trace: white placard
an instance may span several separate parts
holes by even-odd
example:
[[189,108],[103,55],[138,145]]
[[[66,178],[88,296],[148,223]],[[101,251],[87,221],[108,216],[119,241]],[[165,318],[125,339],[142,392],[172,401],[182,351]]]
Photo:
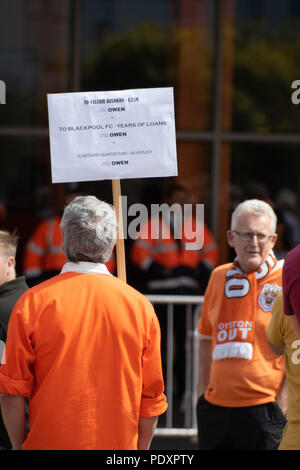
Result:
[[143,89],[101,92],[83,92],[59,94],[48,94],[48,104],[51,160],[52,182],[57,183],[99,180],[153,177],[177,176],[177,161],[173,88],[154,88],[152,89]]

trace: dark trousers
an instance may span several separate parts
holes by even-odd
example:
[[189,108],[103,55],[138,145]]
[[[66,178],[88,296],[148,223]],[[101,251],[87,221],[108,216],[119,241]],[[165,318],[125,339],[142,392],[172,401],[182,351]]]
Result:
[[198,441],[199,450],[276,450],[281,442],[283,430],[286,424],[286,419],[276,402],[271,402],[260,405],[245,407],[223,407],[214,405],[206,401],[203,395],[199,399],[197,403]]

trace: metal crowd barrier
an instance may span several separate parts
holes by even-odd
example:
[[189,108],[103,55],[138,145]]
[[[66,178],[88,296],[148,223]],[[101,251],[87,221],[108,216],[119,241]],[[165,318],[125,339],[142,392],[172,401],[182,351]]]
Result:
[[[167,314],[167,345],[166,347],[167,351],[165,389],[168,402],[168,409],[166,413],[166,421],[165,426],[156,428],[155,436],[168,437],[186,437],[195,438],[197,434],[196,407],[196,394],[198,363],[198,348],[199,340],[195,334],[196,327],[199,319],[204,296],[153,295],[146,295],[155,308],[155,304],[165,304],[167,307],[166,316]],[[185,314],[186,325],[185,350],[185,391],[183,395],[183,406],[184,420],[183,427],[174,427],[174,405],[173,407],[174,389],[173,385],[174,371],[174,305],[186,305],[185,311],[178,314]]]

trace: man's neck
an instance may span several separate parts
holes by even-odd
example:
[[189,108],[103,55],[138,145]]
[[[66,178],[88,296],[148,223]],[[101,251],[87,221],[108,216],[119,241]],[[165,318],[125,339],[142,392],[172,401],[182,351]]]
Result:
[[9,282],[16,279],[16,274],[14,273],[10,273],[12,274],[8,274],[6,281],[7,282]]

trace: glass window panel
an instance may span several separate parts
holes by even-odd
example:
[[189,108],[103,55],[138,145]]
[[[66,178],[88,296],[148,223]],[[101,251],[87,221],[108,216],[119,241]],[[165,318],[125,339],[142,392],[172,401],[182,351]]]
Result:
[[[281,254],[292,248],[296,243],[300,243],[300,212],[299,207],[300,185],[300,144],[260,143],[236,143],[232,144],[231,196],[232,208],[242,200],[255,197],[256,198],[263,199],[272,204],[278,215],[278,229],[279,239],[275,248]],[[289,219],[293,219],[291,227],[289,224]]]
[[272,201],[276,201],[276,194],[283,188],[289,188],[300,196],[300,144],[295,144],[247,142],[248,143],[232,143],[232,160],[231,181],[233,186],[240,190],[241,194],[247,194],[244,188],[248,189],[249,183],[257,182],[257,190],[261,186],[261,194],[264,194],[262,187],[265,187],[265,192]]
[[20,238],[17,256],[17,270],[18,274],[22,274],[22,264],[23,252],[26,241],[39,220],[43,215],[48,203],[47,198],[47,186],[49,177],[47,159],[49,152],[48,139],[37,139],[29,137],[13,137],[1,137],[0,181],[0,200],[4,205],[6,209],[6,214],[0,214],[0,226],[7,229],[12,230],[16,229]]
[[47,93],[66,92],[69,84],[69,57],[71,16],[70,2],[66,0],[54,0],[50,2],[37,0],[16,0],[12,2],[8,0],[1,0],[0,27],[1,32],[0,55],[0,79],[6,83],[6,105],[1,107],[0,120],[0,125],[24,125],[28,126],[37,125],[48,126],[47,103]]
[[49,147],[49,137],[27,137],[15,135],[7,137],[1,136],[0,180],[0,197],[6,202],[9,216],[13,210],[31,210],[38,218],[42,218],[49,214],[49,205],[57,203],[52,200],[52,195],[49,191],[55,192],[54,188],[60,185],[51,185],[50,145]]
[[233,78],[232,82],[233,94],[232,129],[238,131],[266,133],[277,132],[298,132],[299,110],[291,101],[292,92],[291,87],[292,82],[300,77],[300,41],[299,37],[300,15],[299,2],[292,1],[246,0],[237,0],[234,33],[234,41]]
[[212,154],[211,144],[197,141],[185,141],[181,140],[177,143],[178,165],[178,177],[160,178],[152,178],[130,179],[122,180],[121,185],[122,194],[128,196],[128,205],[141,202],[150,208],[150,204],[159,204],[163,202],[165,193],[170,186],[175,183],[180,184],[186,187],[190,194],[189,200],[191,204],[205,204],[205,221],[209,226],[211,222],[210,217],[211,206],[212,178],[212,165],[211,152]]
[[82,4],[81,16],[82,20],[81,85],[82,90],[104,90],[174,86],[177,130],[206,130],[212,127],[212,99],[214,48],[214,1],[200,2],[193,0],[176,1],[156,0],[149,2],[140,2],[140,0],[84,0]]

